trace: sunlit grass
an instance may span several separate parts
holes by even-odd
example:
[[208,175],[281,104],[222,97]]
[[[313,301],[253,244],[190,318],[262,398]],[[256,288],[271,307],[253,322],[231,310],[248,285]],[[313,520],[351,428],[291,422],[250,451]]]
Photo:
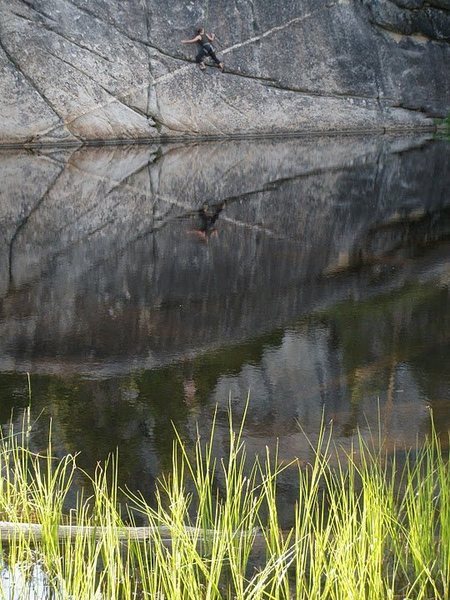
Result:
[[[178,437],[174,443],[171,470],[161,478],[151,504],[138,493],[127,492],[128,508],[118,505],[117,455],[98,468],[91,478],[91,489],[79,494],[76,508],[66,513],[64,508],[78,469],[75,456],[53,459],[50,438],[46,454],[34,455],[29,446],[30,429],[26,421],[21,432],[10,431],[0,439],[0,520],[9,523],[2,526],[3,546],[0,579],[0,598],[97,600],[142,599],[270,599],[347,600],[448,599],[450,575],[450,468],[434,432],[423,446],[406,455],[400,468],[396,455],[384,453],[381,438],[369,444],[359,435],[347,456],[333,446],[330,430],[323,427],[310,464],[280,464],[275,447],[259,457],[248,457],[244,437],[244,420],[235,427],[230,413],[227,456],[213,456],[214,422],[210,438],[189,447]],[[281,531],[278,507],[278,483],[281,471],[286,468],[298,487],[298,501],[292,509],[292,528]],[[148,529],[132,529],[133,519],[138,513]],[[19,528],[18,524],[39,524],[40,528]]]

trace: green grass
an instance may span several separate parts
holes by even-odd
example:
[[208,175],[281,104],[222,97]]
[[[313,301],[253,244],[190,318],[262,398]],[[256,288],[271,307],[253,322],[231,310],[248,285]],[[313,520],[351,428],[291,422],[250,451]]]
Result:
[[[15,587],[17,598],[45,598],[49,588],[55,599],[92,600],[135,599],[290,599],[327,600],[448,599],[450,576],[450,469],[437,436],[433,432],[426,444],[403,457],[400,469],[398,456],[384,453],[381,435],[369,445],[359,435],[349,455],[333,447],[331,432],[323,428],[310,465],[280,464],[276,448],[259,457],[247,457],[243,422],[236,427],[230,415],[228,452],[223,457],[213,456],[214,423],[210,438],[188,448],[179,437],[174,444],[171,471],[161,478],[151,505],[137,493],[127,492],[128,508],[118,505],[117,456],[112,457],[91,476],[91,489],[78,496],[76,508],[66,513],[64,509],[78,472],[75,456],[53,459],[50,439],[47,453],[38,456],[29,450],[29,426],[18,434],[12,430],[0,440],[0,519],[13,523],[41,523],[42,536],[12,528],[3,545],[0,598],[12,598],[11,587]],[[292,528],[282,531],[277,506],[279,474],[286,468],[298,486],[298,501],[292,509]],[[152,530],[146,542],[137,541],[128,528],[128,539],[123,539],[124,527],[131,524],[137,511]],[[60,524],[97,527],[80,531],[69,539],[57,537]],[[32,586],[42,593],[31,595]]]
[[446,118],[436,120],[436,124],[438,128],[438,137],[450,140],[450,113],[449,113]]

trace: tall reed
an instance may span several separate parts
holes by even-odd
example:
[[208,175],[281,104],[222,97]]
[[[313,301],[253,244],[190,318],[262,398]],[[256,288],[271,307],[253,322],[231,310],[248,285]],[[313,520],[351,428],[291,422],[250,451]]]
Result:
[[[14,599],[129,600],[141,598],[156,599],[325,600],[448,599],[450,575],[450,466],[434,429],[425,444],[405,454],[385,453],[380,438],[369,444],[362,435],[356,436],[353,447],[346,455],[333,445],[331,431],[323,427],[310,464],[281,464],[276,448],[267,450],[263,456],[248,457],[244,435],[245,416],[236,427],[229,412],[227,455],[214,457],[213,448],[216,425],[214,420],[209,439],[204,442],[199,437],[191,448],[177,435],[173,447],[171,471],[161,477],[151,503],[138,492],[125,491],[128,502],[126,509],[118,503],[117,456],[112,457],[91,476],[91,488],[79,491],[76,506],[65,514],[69,491],[72,495],[78,468],[75,455],[56,460],[52,455],[51,437],[45,452],[39,455],[30,451],[28,421],[19,433],[11,430],[0,439],[0,515],[3,540],[0,577],[0,598]],[[299,490],[289,530],[281,530],[279,510],[279,481],[281,472],[286,469]],[[140,539],[132,525],[137,513],[146,522],[145,539]],[[20,523],[39,523],[40,529],[18,527]]]

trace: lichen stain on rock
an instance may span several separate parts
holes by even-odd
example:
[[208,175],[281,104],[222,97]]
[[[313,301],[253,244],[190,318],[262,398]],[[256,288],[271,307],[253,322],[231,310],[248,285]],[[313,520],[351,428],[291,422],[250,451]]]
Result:
[[[35,143],[119,139],[149,139],[161,136],[221,136],[327,130],[411,128],[433,126],[433,117],[443,117],[448,113],[450,93],[450,1],[382,0],[291,0],[280,4],[263,0],[219,0],[213,3],[170,3],[159,0],[130,0],[125,4],[118,0],[0,0],[0,143]],[[216,32],[218,38],[217,49],[227,65],[225,74],[214,68],[201,73],[194,63],[195,47],[180,45],[180,40],[192,35],[199,23]]]

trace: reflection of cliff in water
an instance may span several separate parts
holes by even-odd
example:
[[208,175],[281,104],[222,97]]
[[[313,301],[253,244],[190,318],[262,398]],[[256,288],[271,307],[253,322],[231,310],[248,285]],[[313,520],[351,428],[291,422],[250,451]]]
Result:
[[[174,422],[184,438],[196,438],[196,421],[208,433],[214,405],[219,406],[217,446],[226,446],[225,412],[230,398],[237,419],[242,414],[249,389],[252,401],[245,433],[250,454],[279,442],[281,457],[306,459],[310,449],[298,426],[299,421],[313,440],[322,418],[333,419],[335,436],[348,445],[357,426],[376,428],[379,413],[391,442],[410,444],[429,427],[427,404],[433,406],[439,431],[449,430],[450,274],[450,161],[448,145],[423,139],[357,138],[213,143],[185,146],[109,148],[39,153],[3,152],[0,163],[0,245],[3,259],[0,275],[0,423],[7,422],[12,409],[29,404],[24,370],[32,373],[32,414],[52,415],[56,452],[81,451],[80,462],[90,472],[99,460],[120,447],[120,481],[148,493],[155,475],[169,466]],[[45,415],[37,425],[36,448],[46,445]],[[210,214],[222,207],[206,236],[201,208]],[[286,484],[286,497],[297,493]]]
[[[288,323],[293,318],[349,297],[362,298],[400,286],[411,277],[429,277],[425,263],[410,260],[422,247],[450,233],[450,158],[445,143],[373,137],[305,140],[207,143],[193,146],[107,148],[33,154],[14,152],[1,154],[2,186],[1,211],[3,268],[1,275],[1,369],[49,372],[85,372],[98,376],[129,372],[132,367],[152,368],[205,350],[255,337]],[[194,235],[198,210],[204,203],[225,205],[215,225],[218,233],[203,242]]]
[[[163,469],[169,469],[174,423],[184,439],[194,441],[198,431],[208,439],[214,407],[218,405],[217,429],[215,450],[220,457],[227,449],[227,410],[230,400],[236,420],[242,416],[249,391],[251,397],[244,435],[250,456],[278,443],[280,458],[310,460],[313,454],[298,424],[315,440],[323,417],[326,423],[333,421],[334,439],[349,450],[357,429],[370,441],[370,430],[377,432],[380,419],[388,448],[410,446],[429,432],[429,406],[433,407],[437,429],[445,444],[450,425],[450,374],[447,366],[450,349],[450,297],[445,286],[409,284],[401,289],[360,302],[348,300],[300,319],[290,326],[239,345],[227,347],[164,367],[103,379],[41,375],[32,377],[34,415],[44,414],[36,426],[44,428],[35,436],[37,450],[46,444],[46,415],[52,415],[55,448],[63,452],[81,452],[79,463],[91,473],[99,460],[120,448],[120,482],[149,494],[155,476]],[[22,376],[3,375],[0,382],[4,389],[0,423],[8,419],[11,408],[27,404],[26,379]],[[295,502],[296,494],[288,473],[282,487],[284,501]]]

